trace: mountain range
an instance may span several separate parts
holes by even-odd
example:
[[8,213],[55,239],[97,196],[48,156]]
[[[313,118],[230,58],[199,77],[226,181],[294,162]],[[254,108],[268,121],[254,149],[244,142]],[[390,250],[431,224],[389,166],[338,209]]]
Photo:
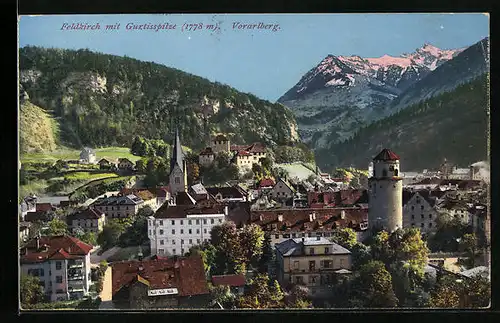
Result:
[[[486,38],[470,47],[446,50],[440,49],[430,44],[425,44],[413,52],[396,57],[387,55],[377,58],[363,58],[359,56],[339,56],[329,55],[302,77],[297,84],[285,93],[278,101],[291,109],[295,114],[301,138],[315,150],[318,160],[326,161],[340,158],[343,162],[351,164],[349,156],[339,156],[339,152],[333,150],[336,144],[347,141],[355,136],[358,131],[377,121],[388,117],[406,108],[445,92],[452,91],[460,85],[471,81],[488,72],[488,39]],[[388,141],[385,145],[395,144]]]

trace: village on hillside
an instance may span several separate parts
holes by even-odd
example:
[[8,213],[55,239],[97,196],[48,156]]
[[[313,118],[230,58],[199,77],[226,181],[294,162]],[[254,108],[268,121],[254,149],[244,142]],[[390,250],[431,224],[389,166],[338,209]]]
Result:
[[[20,271],[27,275],[20,291],[30,290],[30,298],[22,305],[28,308],[162,309],[169,308],[338,308],[361,307],[483,307],[489,305],[489,299],[468,296],[489,286],[489,221],[487,195],[489,183],[489,170],[483,162],[462,169],[444,162],[421,172],[405,172],[397,153],[387,148],[366,162],[365,170],[343,169],[333,174],[324,173],[317,166],[302,162],[274,163],[272,149],[259,142],[238,145],[232,144],[227,134],[214,134],[208,147],[200,151],[186,153],[177,131],[173,145],[166,151],[170,162],[137,160],[101,158],[93,148],[83,147],[79,160],[59,160],[51,166],[56,174],[81,171],[108,172],[127,179],[106,185],[99,179],[67,195],[51,196],[23,195],[19,208]],[[392,286],[378,285],[372,278],[375,274],[387,277]],[[131,151],[138,153],[142,139],[136,139]],[[199,176],[200,170],[213,175]],[[445,294],[454,289],[455,297]]]

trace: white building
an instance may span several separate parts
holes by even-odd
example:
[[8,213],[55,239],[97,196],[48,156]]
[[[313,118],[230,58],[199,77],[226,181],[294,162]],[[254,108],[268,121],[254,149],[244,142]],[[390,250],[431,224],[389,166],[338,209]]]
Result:
[[395,153],[388,149],[383,149],[373,160],[374,164],[373,171],[373,175],[369,180],[369,219],[368,224],[370,229],[375,227],[382,228],[390,232],[403,228],[403,192],[402,177],[400,177],[400,171],[399,158]]
[[52,301],[56,301],[74,299],[79,299],[88,294],[91,280],[90,253],[93,247],[73,237],[62,235],[64,236],[40,237],[33,239],[21,250],[20,267],[23,274],[37,276],[40,280],[46,296]]
[[228,215],[228,206],[223,207],[205,208],[188,205],[178,205],[174,206],[164,205],[154,215],[148,218],[148,238],[150,239],[151,255],[168,255],[182,255],[189,251],[192,246],[199,245],[203,242],[210,240],[210,232],[214,226],[219,225],[225,222]]
[[96,162],[96,154],[94,150],[90,148],[86,147],[84,148],[83,148],[80,154],[80,160],[82,163],[93,164]]

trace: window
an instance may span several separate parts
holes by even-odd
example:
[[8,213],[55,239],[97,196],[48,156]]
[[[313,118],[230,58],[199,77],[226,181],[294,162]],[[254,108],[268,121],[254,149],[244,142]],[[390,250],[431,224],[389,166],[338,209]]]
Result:
[[173,225],[175,225],[175,220],[172,220],[171,223]]
[[183,220],[180,220],[180,225],[183,225]]
[[189,239],[189,244],[192,244],[192,239]]
[[314,261],[309,261],[309,271],[313,271],[315,270],[315,266],[316,262]]
[[180,234],[183,234],[184,232],[184,230],[182,228],[180,231]]
[[172,229],[172,234],[175,234],[175,229]]
[[164,234],[164,230],[162,229],[159,230],[161,236],[162,235]]
[[329,248],[327,247],[325,247],[325,252],[324,250],[325,254],[327,254],[329,253]]
[[180,241],[181,245],[184,244],[184,240],[182,238]]
[[432,214],[429,214],[429,219],[432,219]]
[[56,264],[56,270],[61,270],[62,266],[62,265],[61,261],[57,261]]
[[290,238],[290,234],[283,234],[283,238]]
[[421,214],[421,219],[424,219],[424,214]]
[[192,225],[192,221],[190,220],[188,220],[188,225]]
[[310,231],[308,234],[308,237],[312,237],[312,233]]
[[276,234],[275,237],[275,239],[279,239],[279,234]]
[[180,184],[180,178],[179,177],[175,177],[175,184]]
[[305,237],[305,233],[302,233],[301,236],[304,237]]
[[172,239],[172,245],[175,245],[176,244],[176,240],[174,239]]
[[201,240],[199,239],[197,239],[197,244],[200,244]]
[[197,219],[196,222],[197,225],[200,224],[199,219]]
[[190,229],[188,230],[189,234],[192,234],[192,229]]
[[414,219],[415,217],[414,213],[413,215],[412,213],[411,218]]
[[299,261],[294,261],[294,269],[298,270],[299,268]]
[[411,223],[411,226],[414,227],[415,225],[415,223]]
[[159,254],[164,254],[164,249],[158,249]]
[[344,268],[344,259],[340,259],[340,268]]
[[421,223],[421,227],[423,228],[424,227],[424,223]]
[[292,233],[292,238],[296,238],[296,233]]
[[56,283],[62,283],[62,276],[56,276]]
[[320,267],[325,268],[331,268],[333,267],[333,263],[332,260],[322,260],[324,261],[320,261]]
[[421,205],[421,210],[425,209],[424,208],[424,205]]
[[222,223],[222,219],[217,220],[220,222],[218,223]]
[[414,206],[411,206],[411,210],[413,211],[414,210]]
[[172,249],[172,253],[175,254],[176,254],[176,249]]
[[214,224],[214,219],[212,217],[211,221],[211,224]]
[[160,240],[160,245],[164,245],[164,240]]
[[207,233],[207,229],[205,227],[204,231],[205,235]]
[[205,219],[203,219],[203,224],[207,224],[207,220]]
[[431,222],[428,224],[429,228],[433,227],[432,226],[432,223]]
[[181,255],[185,254],[184,253],[184,248],[181,248]]
[[163,220],[160,220],[159,223],[160,226],[163,226]]
[[309,254],[314,255],[314,248],[310,248],[309,251],[310,251]]
[[309,276],[309,283],[315,284],[317,279],[317,276]]
[[200,229],[196,229],[196,233],[199,234],[200,233]]
[[149,235],[151,235],[152,234],[150,229],[149,231]]
[[301,276],[297,276],[296,279],[296,283],[299,284],[303,283],[303,277]]

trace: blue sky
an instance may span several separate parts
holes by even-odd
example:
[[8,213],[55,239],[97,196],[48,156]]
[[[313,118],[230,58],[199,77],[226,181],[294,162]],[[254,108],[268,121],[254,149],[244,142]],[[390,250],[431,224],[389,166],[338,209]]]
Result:
[[[471,45],[489,35],[489,17],[483,14],[275,14],[235,15],[213,14],[160,15],[79,15],[21,16],[19,24],[19,47],[30,45],[74,49],[87,48],[91,50],[156,62],[232,86],[240,91],[252,93],[264,99],[275,101],[298,82],[302,75],[319,63],[327,54],[340,55],[358,55],[362,57],[378,57],[386,54],[396,56],[406,52],[412,52],[426,42],[443,49],[459,48]],[[235,22],[276,24],[280,27],[279,31],[232,29]],[[176,24],[176,30],[126,30],[126,24],[138,25],[149,23],[154,25],[163,23]],[[100,24],[101,30],[60,30],[64,23],[77,23]],[[182,31],[183,23],[219,24],[220,30],[215,32],[205,29]],[[104,26],[120,22],[120,30],[106,30]]]

